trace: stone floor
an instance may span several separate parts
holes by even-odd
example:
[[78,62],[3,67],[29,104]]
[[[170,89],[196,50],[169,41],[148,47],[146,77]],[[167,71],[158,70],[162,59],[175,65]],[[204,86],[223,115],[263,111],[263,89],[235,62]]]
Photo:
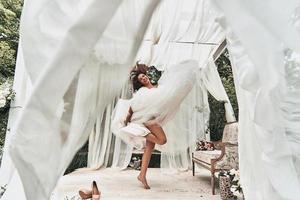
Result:
[[195,177],[193,177],[191,171],[176,173],[167,173],[157,168],[150,168],[148,172],[148,181],[151,187],[150,191],[143,189],[141,184],[137,180],[136,178],[139,172],[135,170],[129,170],[121,171],[114,169],[108,168],[95,171],[84,169],[74,172],[61,178],[57,187],[52,196],[51,200],[78,200],[80,199],[77,193],[80,188],[89,188],[91,181],[96,180],[102,193],[101,200],[166,200],[218,200],[220,199],[219,195],[211,195],[210,180],[208,171],[199,168]]

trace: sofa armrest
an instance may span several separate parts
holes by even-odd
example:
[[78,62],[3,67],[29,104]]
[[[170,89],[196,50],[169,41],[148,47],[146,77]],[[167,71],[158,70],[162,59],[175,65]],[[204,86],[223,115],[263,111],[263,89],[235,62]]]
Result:
[[218,141],[214,141],[212,142],[215,148],[215,149],[220,150],[221,150],[222,146],[221,148],[222,144],[222,141],[220,140]]
[[237,145],[239,144],[235,144],[227,142],[219,142],[215,145],[218,145],[218,149],[219,147],[221,151],[221,155],[217,158],[213,159],[211,159],[211,165],[214,170],[215,168],[215,166],[217,162],[221,161],[224,157],[226,153],[226,148],[235,147],[239,146]]

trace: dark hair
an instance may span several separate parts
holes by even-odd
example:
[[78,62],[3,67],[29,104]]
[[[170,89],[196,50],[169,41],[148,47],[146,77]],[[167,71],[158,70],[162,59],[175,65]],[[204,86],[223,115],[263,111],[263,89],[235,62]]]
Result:
[[130,74],[130,78],[132,82],[133,86],[133,90],[136,91],[142,87],[143,87],[143,86],[138,79],[138,77],[140,74],[144,74],[147,75],[147,71],[149,67],[147,65],[143,64],[141,64],[137,62],[133,69],[131,70]]

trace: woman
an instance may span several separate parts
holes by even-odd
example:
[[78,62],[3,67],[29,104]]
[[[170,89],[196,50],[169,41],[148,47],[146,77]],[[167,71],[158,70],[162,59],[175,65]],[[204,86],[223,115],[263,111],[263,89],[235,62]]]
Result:
[[[146,179],[146,173],[153,150],[156,144],[162,145],[166,143],[167,140],[164,132],[160,125],[154,121],[151,120],[144,123],[141,122],[144,126],[137,124],[136,128],[140,128],[140,135],[146,137],[146,143],[142,160],[141,169],[139,176],[137,177],[139,181],[143,184],[145,189],[150,189]],[[133,85],[133,89],[137,92],[140,88],[144,87],[148,89],[152,89],[158,87],[152,84],[149,78],[146,74],[147,66],[137,63],[135,69],[131,73],[131,78]],[[126,119],[124,123],[126,127],[122,129],[125,131],[134,128],[131,126],[139,120],[133,120],[131,121],[132,117],[133,113],[132,107],[130,107]],[[127,125],[130,121],[131,125]]]
[[[186,61],[177,65],[171,66],[170,69],[165,71],[159,80],[157,85],[153,85],[147,75],[147,66],[142,64],[137,63],[131,73],[131,79],[134,91],[133,98],[129,100],[120,99],[117,104],[113,113],[111,129],[114,134],[119,137],[128,144],[138,149],[143,149],[144,151],[140,173],[137,178],[143,185],[145,189],[150,189],[146,177],[146,173],[153,149],[154,149],[156,144],[163,145],[167,143],[167,138],[162,126],[172,119],[184,98],[185,98],[192,88],[196,80],[196,74],[198,63],[194,61]],[[82,199],[100,199],[100,192],[97,187],[96,182],[93,182],[91,190],[80,189],[79,194]],[[169,134],[170,138],[173,135]]]
[[157,85],[153,85],[147,75],[147,66],[142,64],[137,63],[131,73],[131,79],[133,86],[135,92],[132,99],[128,100],[120,99],[117,104],[112,119],[112,130],[114,134],[122,139],[127,143],[138,149],[144,149],[144,153],[142,158],[141,171],[137,178],[143,185],[145,189],[150,189],[146,177],[146,173],[153,149],[155,148],[155,144],[162,145],[167,143],[166,135],[162,127],[165,124],[175,115],[182,101],[192,88],[195,82],[197,66],[197,62],[193,61],[186,61],[177,65],[171,66],[170,70],[164,72]]

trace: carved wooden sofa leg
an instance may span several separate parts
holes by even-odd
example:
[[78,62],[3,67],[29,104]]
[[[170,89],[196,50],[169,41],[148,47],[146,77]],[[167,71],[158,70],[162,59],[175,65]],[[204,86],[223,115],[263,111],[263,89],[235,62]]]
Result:
[[212,195],[215,195],[215,178],[214,171],[211,171],[211,181]]
[[196,162],[192,161],[192,175],[195,176],[195,163]]

